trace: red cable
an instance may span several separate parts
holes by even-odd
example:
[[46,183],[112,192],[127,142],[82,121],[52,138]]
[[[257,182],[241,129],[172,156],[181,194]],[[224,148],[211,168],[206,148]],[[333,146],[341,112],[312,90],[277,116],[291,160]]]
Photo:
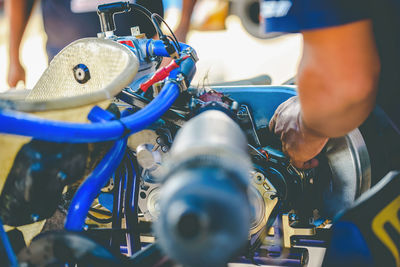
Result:
[[170,64],[165,67],[158,69],[150,79],[143,83],[139,86],[142,91],[145,92],[149,89],[148,88],[157,82],[158,82],[165,79],[169,75],[171,71],[179,67],[180,63],[184,60],[188,58],[190,56],[185,56],[177,62],[177,60],[173,60]]

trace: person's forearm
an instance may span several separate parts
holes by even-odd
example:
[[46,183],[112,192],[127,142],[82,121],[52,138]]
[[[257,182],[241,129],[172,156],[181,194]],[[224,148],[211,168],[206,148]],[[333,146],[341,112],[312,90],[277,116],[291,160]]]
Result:
[[[298,76],[299,95],[302,108],[302,118],[304,126],[315,132],[322,136],[331,137],[335,137],[342,136],[359,126],[367,117],[374,107],[376,94],[374,89],[377,85],[372,77],[366,81],[354,79],[350,79],[346,82],[339,82],[328,75],[324,78],[319,74],[312,71],[306,71]],[[351,94],[352,89],[358,93]],[[308,90],[301,90],[306,87]],[[357,87],[360,89],[353,89]]]
[[178,27],[183,28],[187,31],[189,29],[191,18],[192,13],[197,0],[183,0],[182,8],[181,19]]
[[[304,33],[304,47],[303,56],[298,73],[298,88],[301,105],[303,125],[311,131],[320,136],[333,137],[342,136],[359,126],[367,117],[373,108],[375,103],[379,73],[379,60],[369,22],[363,21],[340,27],[308,33]],[[350,38],[354,32],[357,32],[357,38]],[[335,41],[329,39],[336,35]]]
[[33,8],[34,0],[6,0],[6,9],[7,15],[9,19],[9,57],[11,62],[19,61],[19,52],[22,39],[23,35],[31,13]]

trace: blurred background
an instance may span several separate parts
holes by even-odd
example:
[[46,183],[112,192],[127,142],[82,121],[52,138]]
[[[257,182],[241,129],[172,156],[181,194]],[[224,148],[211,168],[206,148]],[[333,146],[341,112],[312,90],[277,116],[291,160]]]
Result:
[[[301,49],[301,36],[294,34],[268,39],[255,37],[258,33],[251,21],[257,18],[242,15],[251,10],[258,0],[241,0],[228,2],[227,0],[198,0],[192,16],[191,28],[187,36],[187,43],[195,48],[199,55],[198,70],[192,85],[206,85],[213,83],[245,79],[266,74],[270,76],[273,84],[280,84],[293,77],[297,66]],[[16,87],[32,88],[41,76],[47,65],[47,57],[45,51],[46,36],[44,32],[40,6],[37,2],[22,41],[20,57],[22,64],[26,70],[26,84],[19,83]],[[9,89],[7,82],[8,62],[8,20],[5,14],[4,5],[4,0],[0,0],[0,92]],[[164,0],[165,17],[169,25],[175,28],[179,22],[183,0]]]

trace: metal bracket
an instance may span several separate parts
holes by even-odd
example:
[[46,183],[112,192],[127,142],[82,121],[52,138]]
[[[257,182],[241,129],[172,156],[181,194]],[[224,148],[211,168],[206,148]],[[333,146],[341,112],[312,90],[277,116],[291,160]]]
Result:
[[168,81],[170,81],[178,85],[181,93],[187,90],[188,88],[187,84],[186,83],[185,79],[182,73],[181,73],[177,74],[177,75],[175,79],[169,78]]
[[315,227],[303,228],[295,228],[290,225],[289,216],[289,214],[283,214],[282,217],[283,238],[284,247],[286,248],[290,248],[291,246],[291,237],[294,236],[312,236],[316,234],[316,229]]

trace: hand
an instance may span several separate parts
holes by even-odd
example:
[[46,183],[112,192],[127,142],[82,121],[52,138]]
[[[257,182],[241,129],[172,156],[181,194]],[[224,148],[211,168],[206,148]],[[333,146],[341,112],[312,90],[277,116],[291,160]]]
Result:
[[25,74],[25,70],[21,64],[20,62],[13,62],[9,64],[8,81],[8,85],[12,88],[16,87],[19,81],[23,81],[25,83],[26,76]]
[[270,130],[277,135],[279,135],[282,142],[282,149],[285,154],[289,156],[293,165],[298,168],[305,169],[313,168],[318,166],[318,160],[314,158],[319,154],[327,142],[328,138],[317,134],[312,130],[306,127],[303,122],[301,116],[301,109],[299,100],[297,96],[295,96],[282,103],[276,110],[274,115],[271,119],[269,125]]

